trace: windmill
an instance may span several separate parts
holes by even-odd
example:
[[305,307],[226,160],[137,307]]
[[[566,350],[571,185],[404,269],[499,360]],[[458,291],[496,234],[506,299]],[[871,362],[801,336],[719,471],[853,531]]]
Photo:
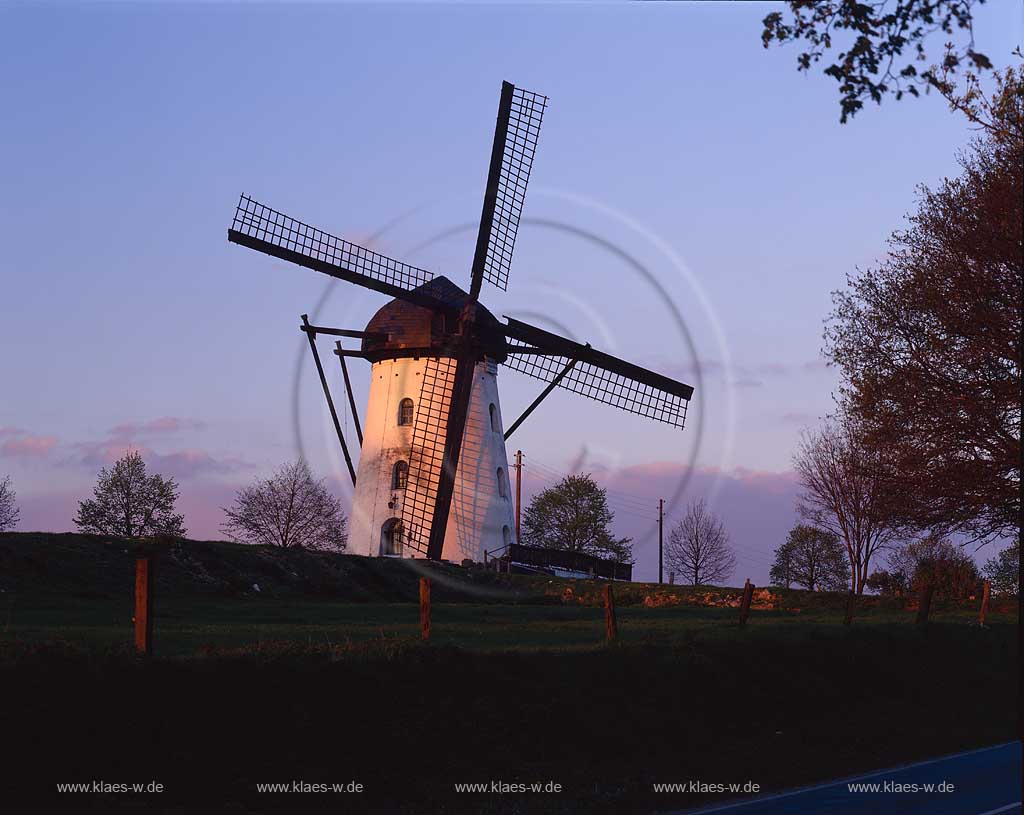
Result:
[[[511,542],[502,516],[511,517],[503,473],[508,472],[504,442],[555,387],[682,429],[693,387],[508,316],[503,323],[478,302],[484,280],[506,291],[512,256],[547,98],[503,82],[480,223],[467,292],[428,271],[366,249],[287,216],[243,194],[227,236],[229,241],[393,297],[362,330],[329,328],[303,323],[356,492],[352,514],[371,532],[384,514],[380,551],[360,543],[355,549],[366,554],[411,554],[432,559],[470,557]],[[354,415],[355,407],[345,358],[360,357],[374,364],[365,437],[356,419],[361,448],[358,479],[339,423],[315,342],[317,333],[361,339],[360,351],[336,347]],[[501,432],[495,376],[499,365],[546,382],[546,387],[507,431]],[[497,474],[502,503],[488,499],[468,510],[461,505],[495,493],[495,482],[485,483],[482,473]],[[464,528],[452,530],[449,523],[457,487],[462,495],[455,508]],[[494,540],[486,530],[498,523],[505,539]],[[451,539],[468,535],[469,545]]]

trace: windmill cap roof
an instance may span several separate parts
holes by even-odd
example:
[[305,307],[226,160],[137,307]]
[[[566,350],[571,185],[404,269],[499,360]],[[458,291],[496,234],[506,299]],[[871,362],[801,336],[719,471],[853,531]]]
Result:
[[[401,356],[417,356],[417,351],[425,354],[442,352],[449,347],[456,328],[455,321],[444,313],[400,299],[393,299],[380,308],[368,322],[365,331],[371,334],[387,335],[387,339],[366,336],[362,341],[362,351],[372,361]],[[504,332],[501,324],[487,308],[477,303],[475,335],[487,356],[500,362],[506,357]],[[461,310],[469,299],[469,294],[443,276],[437,276],[413,290],[439,300],[457,310]]]

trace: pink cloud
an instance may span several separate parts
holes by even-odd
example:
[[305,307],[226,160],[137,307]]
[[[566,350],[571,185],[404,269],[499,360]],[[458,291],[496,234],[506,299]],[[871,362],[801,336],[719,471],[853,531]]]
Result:
[[[34,436],[26,434],[22,435],[19,434],[7,439],[0,447],[0,456],[15,457],[47,457],[56,445],[58,440],[53,436]],[[13,435],[8,432],[3,435]]]
[[93,469],[108,468],[130,451],[140,452],[150,473],[157,473],[179,479],[188,479],[204,474],[224,474],[250,469],[254,466],[244,459],[236,457],[217,457],[204,449],[188,448],[161,454],[148,446],[115,439],[105,441],[80,443],[73,445],[79,454],[77,462]]
[[186,430],[200,430],[205,428],[205,423],[198,420],[168,416],[141,422],[128,422],[117,425],[111,429],[110,436],[117,438],[131,437],[141,435],[152,435],[176,433]]

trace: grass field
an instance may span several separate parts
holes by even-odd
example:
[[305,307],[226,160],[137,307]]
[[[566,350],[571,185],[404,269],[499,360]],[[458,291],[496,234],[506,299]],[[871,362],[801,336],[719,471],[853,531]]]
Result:
[[[201,598],[173,597],[156,601],[154,638],[159,655],[178,658],[202,650],[239,648],[273,641],[320,646],[384,639],[419,637],[419,606],[409,603],[347,603],[315,598]],[[434,602],[432,610],[432,641],[436,645],[487,651],[520,650],[584,650],[603,647],[604,613],[600,607],[580,605],[480,604]],[[754,640],[801,636],[802,632],[842,627],[842,605],[797,613],[787,610],[753,611],[746,631],[738,632],[737,609],[681,605],[652,608],[620,605],[617,610],[619,637],[624,645],[673,645],[688,641],[696,634],[710,638],[743,637]],[[9,597],[6,607],[0,606],[4,621],[0,640],[28,643],[62,640],[86,647],[112,649],[130,642],[132,609],[129,597],[118,600],[53,596]],[[855,627],[912,627],[916,611],[873,608],[855,619]],[[977,619],[973,608],[939,607],[931,617],[934,624],[968,625]],[[989,614],[991,624],[1012,624],[1014,615],[1007,612]]]
[[[736,608],[691,605],[709,596],[690,589],[618,584],[619,641],[607,647],[597,584],[587,581],[552,581],[443,567],[434,573],[433,637],[429,645],[418,641],[417,572],[402,564],[341,557],[277,559],[266,553],[215,543],[164,555],[155,603],[156,659],[140,659],[130,653],[132,549],[76,536],[0,536],[0,684],[9,703],[0,708],[0,729],[15,748],[2,779],[4,800],[41,801],[60,781],[161,781],[167,790],[161,797],[103,793],[62,801],[67,810],[196,812],[199,804],[237,812],[315,811],[537,813],[655,812],[719,800],[713,793],[654,793],[653,783],[698,780],[711,783],[756,782],[764,792],[1014,738],[1019,649],[1016,603],[996,602],[987,628],[978,628],[974,605],[939,605],[926,629],[913,625],[915,611],[900,604],[866,600],[851,627],[843,626],[843,596],[774,591],[770,609],[753,610],[747,627],[738,626]],[[258,783],[298,780],[317,783],[359,781],[364,793],[258,794]],[[558,782],[561,792],[545,794],[455,793],[455,783],[496,781],[511,783]],[[738,589],[714,589],[713,602],[734,602]]]

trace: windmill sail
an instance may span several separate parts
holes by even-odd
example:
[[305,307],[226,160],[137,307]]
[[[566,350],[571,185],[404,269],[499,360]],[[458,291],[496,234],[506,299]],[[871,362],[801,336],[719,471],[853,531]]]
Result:
[[[556,386],[591,399],[682,429],[693,388],[683,383],[518,320],[507,318],[506,332],[510,353],[504,364],[511,369],[550,383],[561,377]],[[577,363],[569,370],[564,370],[572,359]]]
[[[475,381],[491,382],[494,370],[476,380],[476,366],[484,359],[502,362],[508,367],[549,383],[547,388],[505,434],[506,438],[555,386],[682,429],[693,389],[685,384],[512,318],[503,326],[478,300],[484,279],[505,291],[547,101],[546,96],[503,82],[468,294],[427,270],[381,255],[290,217],[243,194],[228,233],[229,241],[404,301],[399,308],[384,306],[382,324],[363,332],[319,330],[363,339],[362,356],[376,364],[423,365],[419,397],[415,404],[409,460],[401,489],[399,518],[387,517],[388,547],[370,542],[371,551],[395,555],[395,534],[411,550],[432,559],[441,559]],[[407,431],[400,431],[401,447],[409,443]],[[506,460],[504,444],[498,446],[501,461]],[[359,477],[360,486],[374,482]],[[394,512],[394,497],[386,505]]]
[[479,290],[479,279],[484,278],[502,290],[507,290],[510,267],[528,183],[534,159],[547,97],[503,82],[490,166],[472,272],[473,284],[470,291],[475,297]]
[[367,249],[290,217],[242,194],[228,236],[229,241],[252,248],[272,256],[427,307],[451,310],[449,306],[415,289],[433,278],[433,273]]
[[401,516],[407,544],[420,553],[427,554],[441,474],[451,400],[457,365],[456,360],[446,357],[431,357],[426,359],[420,391],[413,423],[408,480],[401,506]]

